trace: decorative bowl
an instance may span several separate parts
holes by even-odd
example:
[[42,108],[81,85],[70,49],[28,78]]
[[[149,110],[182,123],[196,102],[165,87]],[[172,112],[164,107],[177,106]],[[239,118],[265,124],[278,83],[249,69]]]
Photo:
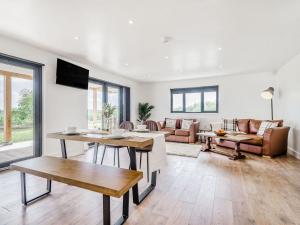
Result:
[[224,132],[214,131],[214,133],[218,136],[225,136],[227,133],[223,131]]

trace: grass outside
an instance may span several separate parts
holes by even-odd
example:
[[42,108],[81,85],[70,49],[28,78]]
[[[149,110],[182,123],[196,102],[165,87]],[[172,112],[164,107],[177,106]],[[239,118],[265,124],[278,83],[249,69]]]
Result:
[[[12,135],[12,139],[13,143],[21,142],[24,141],[28,141],[33,139],[33,128],[23,128],[25,129],[20,128],[18,129],[13,129]],[[4,140],[3,139],[3,131],[1,128],[0,133],[0,142],[1,144]]]

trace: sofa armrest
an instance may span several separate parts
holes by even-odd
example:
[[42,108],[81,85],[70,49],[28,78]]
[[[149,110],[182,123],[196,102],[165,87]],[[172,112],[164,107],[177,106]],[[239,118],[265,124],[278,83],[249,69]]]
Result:
[[198,137],[197,133],[199,132],[199,128],[200,124],[199,122],[193,122],[190,127],[189,131],[190,131],[189,139],[189,143],[196,143],[194,142],[198,141]]
[[278,155],[282,155],[287,153],[288,139],[288,135],[290,128],[291,127],[277,127],[275,128],[270,128],[266,130],[263,136],[263,155],[273,157]]
[[164,121],[158,121],[157,123],[158,129],[159,131],[165,128],[164,125]]

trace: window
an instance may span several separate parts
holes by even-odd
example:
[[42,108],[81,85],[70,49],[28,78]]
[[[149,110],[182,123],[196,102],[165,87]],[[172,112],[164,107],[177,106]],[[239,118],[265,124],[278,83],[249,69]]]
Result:
[[172,111],[177,112],[177,111],[179,112],[183,110],[183,94],[173,94],[172,97],[173,99],[172,104],[173,102],[172,107]]
[[43,64],[38,63],[6,55],[0,53],[0,168],[9,166],[13,162],[20,161],[26,159],[40,156],[42,152],[42,69]]
[[201,112],[201,93],[186,93],[185,96],[185,103],[186,112]]
[[111,123],[111,127],[114,128],[118,127],[121,122],[126,121],[130,121],[130,88],[111,83],[93,78],[90,78],[88,93],[88,127],[95,129],[105,129],[105,123],[102,112],[104,104],[108,103],[117,108],[116,109],[112,117]]
[[218,113],[218,86],[209,86],[207,87],[185,88],[175,89],[171,89],[171,112],[174,113]]

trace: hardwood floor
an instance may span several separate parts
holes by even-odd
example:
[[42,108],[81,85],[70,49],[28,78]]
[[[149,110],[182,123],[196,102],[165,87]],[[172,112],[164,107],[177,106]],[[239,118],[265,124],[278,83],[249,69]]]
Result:
[[[132,199],[130,203],[130,216],[126,224],[135,225],[208,225],[213,224],[225,225],[229,224],[242,225],[254,224],[263,225],[277,225],[300,224],[300,161],[290,156],[271,159],[248,155],[246,160],[232,161],[226,157],[212,153],[201,152],[198,159],[168,155],[168,165],[160,171],[156,188],[140,206],[132,205]],[[0,173],[0,225],[7,225],[66,225],[70,224],[79,225],[94,225],[102,224],[102,198],[99,194],[59,183],[53,182],[52,194],[48,197],[31,205],[26,208],[21,205],[19,173],[12,171],[5,171]],[[28,176],[28,192],[35,194],[44,191],[47,182],[40,178]],[[112,199],[112,222],[121,215],[122,204],[120,199]],[[129,163],[126,149],[121,152],[121,166],[127,168]],[[84,155],[76,157],[76,159],[91,162],[93,153],[89,151]],[[110,150],[105,160],[106,164],[113,165],[112,152]],[[145,178],[142,183],[146,184]]]

